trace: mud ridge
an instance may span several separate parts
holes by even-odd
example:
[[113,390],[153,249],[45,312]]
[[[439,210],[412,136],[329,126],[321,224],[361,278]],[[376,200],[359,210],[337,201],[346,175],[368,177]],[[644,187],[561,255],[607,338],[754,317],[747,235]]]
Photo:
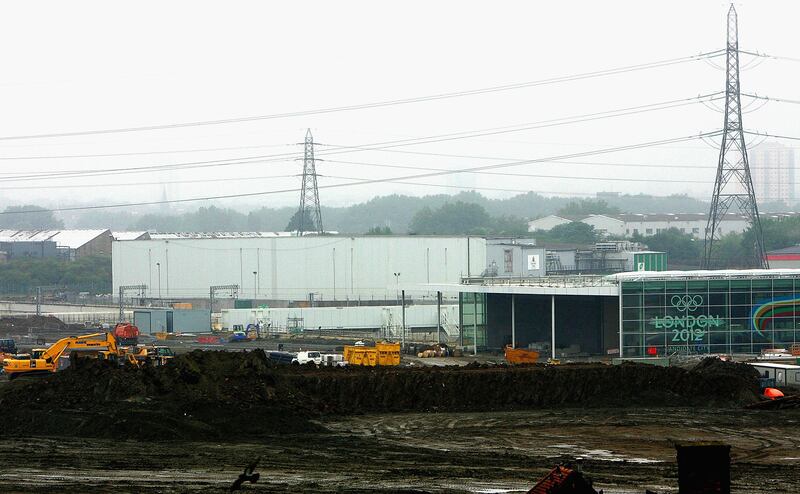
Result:
[[22,378],[0,387],[0,402],[6,435],[81,436],[167,440],[235,439],[294,432],[313,432],[317,427],[313,419],[326,415],[343,415],[373,412],[468,411],[492,411],[573,407],[662,407],[677,406],[720,407],[741,406],[758,400],[757,372],[750,366],[707,359],[691,370],[635,364],[615,366],[596,364],[515,367],[470,365],[466,368],[326,368],[275,366],[261,349],[249,352],[195,351],[178,357],[166,367],[140,369],[115,367],[95,360],[44,378]]

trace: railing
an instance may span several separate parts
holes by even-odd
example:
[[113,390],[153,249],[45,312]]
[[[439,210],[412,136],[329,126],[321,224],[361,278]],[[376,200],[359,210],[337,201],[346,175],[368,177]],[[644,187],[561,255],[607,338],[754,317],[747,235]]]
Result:
[[584,287],[607,286],[616,286],[615,282],[607,279],[603,276],[599,275],[559,275],[557,276],[523,277],[461,277],[461,284],[470,285],[493,286],[518,286],[522,285],[527,286],[560,287]]

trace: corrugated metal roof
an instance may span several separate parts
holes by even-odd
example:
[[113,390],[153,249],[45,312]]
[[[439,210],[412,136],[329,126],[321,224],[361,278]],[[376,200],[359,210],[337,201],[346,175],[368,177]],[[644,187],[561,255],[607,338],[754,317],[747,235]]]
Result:
[[0,241],[7,242],[13,242],[26,241],[30,242],[53,241],[60,247],[67,247],[71,249],[76,249],[86,244],[99,236],[111,232],[107,229],[67,230],[41,230],[37,231],[11,230],[0,230]]
[[156,233],[150,233],[150,239],[157,240],[186,239],[202,239],[225,238],[263,238],[286,237],[295,236],[294,232],[158,232]]

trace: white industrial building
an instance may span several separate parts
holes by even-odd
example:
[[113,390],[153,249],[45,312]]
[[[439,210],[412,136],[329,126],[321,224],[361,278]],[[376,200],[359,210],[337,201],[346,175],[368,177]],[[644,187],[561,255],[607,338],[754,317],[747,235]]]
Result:
[[113,245],[112,268],[114,294],[123,285],[147,284],[146,297],[170,299],[207,299],[211,285],[239,285],[239,297],[258,300],[328,301],[395,300],[404,287],[415,288],[414,297],[420,297],[419,286],[428,283],[459,283],[461,277],[480,274],[484,271],[486,260],[486,240],[480,237],[448,236],[299,236],[255,234],[251,236],[156,234],[147,240],[114,241]]

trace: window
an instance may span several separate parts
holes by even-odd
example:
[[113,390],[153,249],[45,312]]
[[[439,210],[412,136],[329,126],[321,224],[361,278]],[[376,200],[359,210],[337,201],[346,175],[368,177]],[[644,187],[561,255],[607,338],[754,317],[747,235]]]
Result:
[[646,228],[646,234],[651,235],[653,233],[653,229],[652,228],[648,228],[647,230]]
[[692,233],[695,234],[699,234],[699,228],[692,228]]
[[629,235],[630,233],[630,229],[626,229],[626,235]]
[[638,235],[639,234],[639,230],[635,228],[634,227],[633,233],[634,231],[634,235]]
[[513,251],[510,249],[504,249],[504,273],[513,273]]

